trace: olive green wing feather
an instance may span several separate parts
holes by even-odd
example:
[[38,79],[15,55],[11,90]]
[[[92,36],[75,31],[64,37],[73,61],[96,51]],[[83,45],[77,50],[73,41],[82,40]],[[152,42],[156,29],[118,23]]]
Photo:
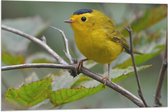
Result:
[[[125,38],[118,32],[118,33],[115,34],[117,35],[112,34],[115,35],[111,38],[112,40],[113,41],[117,43],[122,44],[120,45],[124,48],[125,52],[128,52],[126,53],[130,54],[130,47],[127,42]],[[144,54],[140,52],[134,49],[133,48],[133,52],[136,54]]]
[[130,54],[130,50],[126,40],[125,39],[120,37],[120,38],[116,36],[114,36],[113,38],[112,36],[112,41],[116,42],[117,43],[122,44],[120,45],[124,48],[125,52],[128,52],[126,53]]

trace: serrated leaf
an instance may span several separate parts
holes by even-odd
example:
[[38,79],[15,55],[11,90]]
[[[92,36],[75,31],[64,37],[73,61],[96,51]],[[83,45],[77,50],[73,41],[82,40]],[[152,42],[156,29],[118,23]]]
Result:
[[5,95],[5,99],[10,103],[16,105],[17,107],[26,108],[33,106],[43,101],[48,98],[48,96],[51,91],[51,83],[52,79],[50,78],[46,78],[38,81],[23,85],[19,88],[10,88],[6,91]]
[[19,54],[15,55],[8,52],[2,51],[2,63],[5,64],[9,65],[20,64],[24,63],[25,59],[25,57],[24,56],[20,54],[19,56]]
[[[10,27],[15,28],[24,32],[31,35],[36,36],[40,35],[44,30],[45,29],[48,27],[48,23],[45,23],[40,17],[36,16],[34,17],[21,18],[13,19],[6,19],[1,22],[3,23],[1,24],[6,25]],[[14,53],[18,53],[25,52],[28,46],[28,45],[30,42],[29,40],[19,36],[20,35],[13,34],[13,33],[2,30],[2,45],[3,47],[1,48],[6,48],[7,51]]]
[[61,89],[57,91],[53,91],[50,96],[50,100],[51,102],[54,106],[58,106],[63,104],[75,101],[85,97],[86,96],[92,95],[98,92],[104,88],[104,85],[100,84],[99,86],[92,88],[87,88],[83,87],[79,88],[71,88]]

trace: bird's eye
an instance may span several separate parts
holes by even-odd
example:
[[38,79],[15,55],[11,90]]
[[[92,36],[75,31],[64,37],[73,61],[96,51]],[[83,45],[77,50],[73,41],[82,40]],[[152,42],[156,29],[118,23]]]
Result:
[[84,16],[80,19],[84,22],[86,21],[86,17]]

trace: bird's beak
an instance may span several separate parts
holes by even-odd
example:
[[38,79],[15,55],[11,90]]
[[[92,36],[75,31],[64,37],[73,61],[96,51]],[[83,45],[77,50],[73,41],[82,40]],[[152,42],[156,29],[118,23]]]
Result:
[[72,19],[67,19],[69,20],[64,20],[65,23],[73,23]]

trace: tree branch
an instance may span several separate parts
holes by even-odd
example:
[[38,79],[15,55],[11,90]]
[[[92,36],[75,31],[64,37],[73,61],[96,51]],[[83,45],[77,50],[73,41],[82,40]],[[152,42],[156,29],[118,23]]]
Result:
[[156,90],[155,95],[155,105],[158,106],[162,106],[162,103],[160,102],[161,94],[161,90],[164,78],[166,74],[167,66],[167,37],[166,40],[166,45],[165,52],[161,67],[159,74],[159,76]]
[[130,27],[126,27],[127,32],[128,30],[129,35],[130,39],[129,37],[130,41],[130,53],[131,57],[134,70],[137,84],[138,86],[138,94],[142,100],[145,106],[145,107],[149,107],[148,106],[143,96],[142,89],[141,91],[140,81],[136,67],[134,56],[133,49],[132,35],[132,29]]
[[67,62],[62,59],[59,55],[46,44],[42,41],[33,36],[32,36],[21,31],[4,25],[1,25],[2,30],[5,30],[16,34],[28,39],[34,42],[39,45],[43,48],[55,58],[58,62],[62,64],[67,65]]
[[[18,30],[2,25],[2,29],[7,31],[12,32],[19,35],[29,39],[30,40],[38,44],[44,48],[46,50],[54,57],[57,59],[60,64],[43,63],[34,64],[36,63],[30,64],[13,65],[10,66],[2,67],[2,71],[9,70],[17,69],[28,68],[59,68],[64,69],[77,70],[76,64],[70,65],[69,65],[56,53],[47,45],[43,42],[34,37],[24,33]],[[141,99],[140,99],[125,89],[115,83],[114,83],[110,81],[106,81],[106,86],[110,87],[111,88],[127,98],[135,104],[140,107],[144,107],[145,106]],[[94,73],[90,71],[86,68],[82,67],[80,67],[79,72],[80,72],[98,81],[103,84],[105,83],[102,81],[102,77],[97,74]],[[67,50],[69,50],[68,47]]]
[[59,64],[45,63],[32,63],[28,64],[23,64],[15,65],[5,66],[1,67],[2,72],[3,71],[10,70],[18,69],[29,68],[54,68],[69,69],[73,69],[75,68],[71,65],[65,65]]
[[73,64],[73,61],[69,51],[69,47],[68,40],[64,32],[60,29],[53,26],[49,26],[54,29],[55,29],[61,33],[64,40],[65,50],[65,54],[69,60],[70,63]]

